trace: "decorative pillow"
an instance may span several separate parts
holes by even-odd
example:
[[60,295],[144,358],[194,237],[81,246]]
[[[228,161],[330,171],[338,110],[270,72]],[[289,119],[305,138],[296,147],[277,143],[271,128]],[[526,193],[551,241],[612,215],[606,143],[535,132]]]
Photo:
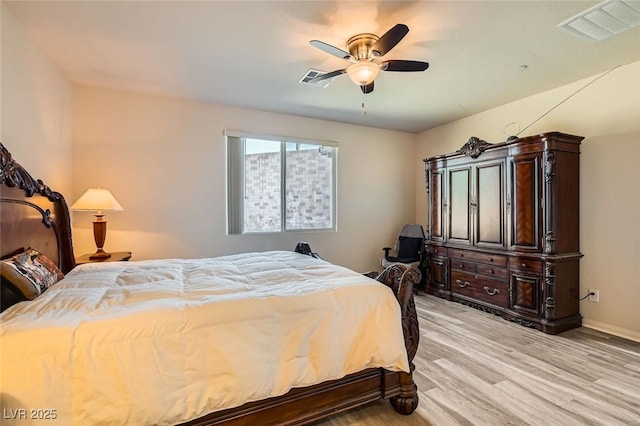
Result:
[[8,281],[25,296],[28,300],[32,300],[64,277],[63,273],[59,269],[54,263],[43,254],[30,248],[25,251],[0,262],[0,271],[3,281]]

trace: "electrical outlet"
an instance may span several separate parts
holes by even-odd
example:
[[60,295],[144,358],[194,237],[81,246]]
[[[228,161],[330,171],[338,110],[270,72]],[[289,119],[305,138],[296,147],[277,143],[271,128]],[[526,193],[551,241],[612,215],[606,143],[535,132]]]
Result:
[[599,291],[594,289],[589,289],[588,291],[589,295],[588,300],[592,302],[598,303],[599,301]]

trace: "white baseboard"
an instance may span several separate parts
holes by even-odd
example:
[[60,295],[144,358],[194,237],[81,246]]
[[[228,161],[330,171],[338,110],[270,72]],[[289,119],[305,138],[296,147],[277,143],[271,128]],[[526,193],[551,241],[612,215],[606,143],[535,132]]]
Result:
[[640,342],[640,332],[619,327],[614,326],[609,324],[583,318],[582,323],[583,327],[589,328],[610,334],[630,340]]

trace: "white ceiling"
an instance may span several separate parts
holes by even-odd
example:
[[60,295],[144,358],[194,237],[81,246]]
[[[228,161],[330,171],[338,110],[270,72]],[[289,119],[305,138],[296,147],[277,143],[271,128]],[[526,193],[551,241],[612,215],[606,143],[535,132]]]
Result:
[[[416,132],[608,70],[615,66],[640,60],[640,26],[600,43],[589,42],[556,27],[562,21],[598,3],[592,1],[224,1],[3,1],[26,29],[32,39],[74,83],[196,99],[212,102],[410,132]],[[317,39],[346,50],[346,40],[354,34],[368,32],[381,35],[397,23],[407,24],[411,32],[383,59],[410,59],[430,62],[430,69],[421,73],[381,73],[376,80],[375,92],[365,97],[347,75],[339,76],[327,89],[297,83],[309,68],[329,71],[344,68],[348,63],[310,46],[308,40]],[[615,77],[615,71],[601,81]]]

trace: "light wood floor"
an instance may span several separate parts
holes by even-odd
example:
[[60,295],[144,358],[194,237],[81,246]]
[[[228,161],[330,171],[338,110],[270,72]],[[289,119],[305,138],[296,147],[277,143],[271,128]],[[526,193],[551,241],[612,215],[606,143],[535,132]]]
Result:
[[416,366],[414,377],[419,390],[419,407],[412,416],[400,416],[384,401],[332,417],[315,425],[319,426],[340,425],[384,426],[403,425],[559,425],[640,425],[640,344],[585,328],[581,328],[553,336],[506,321],[496,316],[453,302],[449,302],[421,293],[416,299],[421,331],[420,346],[414,362]]

